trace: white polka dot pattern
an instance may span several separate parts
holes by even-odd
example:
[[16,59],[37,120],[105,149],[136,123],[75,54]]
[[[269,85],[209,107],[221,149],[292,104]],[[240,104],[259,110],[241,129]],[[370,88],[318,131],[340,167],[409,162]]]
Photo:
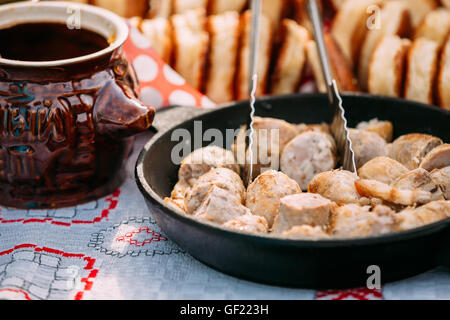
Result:
[[196,106],[196,101],[194,97],[189,93],[185,91],[181,90],[175,90],[170,94],[169,99],[169,104],[172,105]]
[[142,102],[147,105],[151,106],[155,108],[160,108],[163,104],[163,99],[159,91],[154,88],[150,87],[145,87],[143,88],[142,88],[140,97]]
[[154,60],[147,55],[139,55],[138,57],[134,59],[133,65],[136,71],[139,81],[147,82],[151,81],[155,79],[158,73],[158,66]]

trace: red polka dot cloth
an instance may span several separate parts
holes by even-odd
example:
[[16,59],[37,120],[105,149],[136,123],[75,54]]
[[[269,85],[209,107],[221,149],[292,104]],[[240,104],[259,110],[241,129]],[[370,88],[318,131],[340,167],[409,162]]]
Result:
[[215,105],[211,100],[188,84],[184,79],[159,57],[151,47],[150,41],[142,35],[138,29],[130,27],[130,35],[123,48],[128,59],[133,65],[140,82],[140,97],[143,103],[159,109],[163,107],[174,105],[182,105],[200,107],[214,107]]

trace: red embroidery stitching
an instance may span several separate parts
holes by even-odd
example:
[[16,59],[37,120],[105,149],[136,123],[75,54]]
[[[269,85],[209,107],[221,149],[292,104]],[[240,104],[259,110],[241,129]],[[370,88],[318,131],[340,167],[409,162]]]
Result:
[[348,299],[363,300],[367,300],[382,299],[383,295],[381,290],[364,288],[357,288],[359,289],[339,290],[330,290],[318,291],[316,294],[316,299],[343,300]]
[[[71,223],[54,220],[54,218],[47,218],[39,219],[33,218],[29,219],[25,219],[7,220],[1,217],[0,218],[0,224],[23,223],[23,224],[34,223],[50,223],[54,225],[60,226],[69,227],[73,224],[94,224],[99,222],[105,219],[107,219],[112,210],[116,208],[118,204],[118,198],[120,194],[120,190],[116,190],[111,196],[105,199],[105,201],[110,203],[107,209],[102,210],[101,216],[95,218],[91,221],[87,220],[86,221],[80,220],[72,220]],[[0,206],[0,214],[2,213],[2,209]]]
[[[131,232],[129,232],[122,236],[116,238],[115,241],[121,242],[119,241],[127,242],[131,245],[138,246],[136,247],[141,247],[147,244],[149,244],[153,242],[168,241],[168,239],[159,233],[147,227],[143,228],[140,228],[135,230]],[[146,233],[151,235],[151,238],[148,238],[142,241],[138,241],[132,238],[137,234],[144,233],[142,232],[146,232]]]
[[[93,280],[97,277],[98,273],[98,269],[94,269],[96,259],[80,254],[69,253],[58,250],[45,247],[41,248],[34,244],[22,244],[14,247],[14,248],[0,252],[0,256],[8,255],[20,249],[27,248],[33,248],[35,252],[43,252],[63,256],[61,257],[82,259],[87,262],[83,270],[91,270],[88,276],[79,280],[85,284],[83,289],[77,292],[74,297],[74,300],[81,300],[86,292],[91,290],[93,285]],[[25,291],[7,288],[2,288],[0,291],[5,291],[18,292],[23,293],[27,300],[32,300],[29,296]]]

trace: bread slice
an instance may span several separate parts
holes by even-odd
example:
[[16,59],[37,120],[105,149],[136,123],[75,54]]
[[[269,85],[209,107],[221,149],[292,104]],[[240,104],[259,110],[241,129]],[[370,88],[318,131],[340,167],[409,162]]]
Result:
[[358,77],[360,87],[367,92],[368,86],[368,77],[370,62],[373,52],[380,39],[385,35],[397,35],[401,37],[406,37],[410,32],[410,26],[411,24],[409,11],[406,4],[402,1],[395,1],[391,2],[387,2],[380,11],[379,22],[379,29],[374,28],[369,30],[363,42],[359,60]]
[[208,97],[217,103],[231,102],[234,98],[234,79],[236,70],[239,41],[239,14],[233,11],[229,11],[219,15],[213,15],[208,18],[207,25],[207,29],[210,35],[210,50],[208,60],[208,66],[206,86],[205,92]]
[[136,16],[144,16],[149,9],[149,5],[148,0],[91,0],[91,4],[107,9],[116,13],[124,17],[129,18]]
[[387,35],[380,40],[374,51],[370,61],[368,77],[368,93],[393,97],[401,97],[403,90],[404,73],[407,53],[411,44],[411,41],[407,39],[402,39],[395,35]]
[[173,8],[173,0],[149,0],[150,9],[147,15],[147,18],[151,18],[150,19],[158,17],[166,18],[170,18]]
[[173,2],[173,13],[176,14],[181,14],[194,9],[203,9],[206,13],[207,8],[208,0],[172,0]]
[[262,0],[262,6],[261,10],[264,15],[269,19],[272,25],[272,29],[275,34],[277,32],[284,13],[287,8],[288,0]]
[[272,94],[286,94],[296,92],[300,83],[306,59],[305,47],[307,42],[310,38],[308,31],[294,21],[289,19],[283,19],[281,26],[281,48],[277,58],[272,80],[271,91]]
[[[325,32],[324,36],[325,44],[328,52],[332,74],[338,85],[338,89],[342,92],[354,92],[359,90],[356,84],[356,80],[347,60],[334,39],[331,34]],[[326,92],[326,85],[323,77],[323,73],[317,48],[315,41],[311,40],[306,43],[307,60],[313,71],[316,82],[319,92]]]
[[229,11],[235,11],[240,12],[244,9],[247,4],[247,0],[210,0],[209,3],[209,13],[215,15],[216,15]]
[[127,20],[130,26],[134,28],[140,29],[141,24],[143,20],[142,17],[138,16],[133,16],[135,17],[130,18]]
[[433,103],[433,86],[437,70],[439,48],[438,44],[434,41],[423,38],[418,38],[413,43],[408,53],[407,60],[407,67],[405,87],[404,98],[420,102],[431,104]]
[[140,30],[144,35],[151,43],[152,47],[155,51],[165,62],[170,64],[171,56],[173,47],[172,42],[172,27],[168,19],[160,17],[156,18],[150,19],[145,19],[141,22],[140,26]]
[[427,14],[432,11],[439,7],[439,1],[437,0],[401,0],[405,2],[406,2],[410,10],[412,26],[415,28],[419,25]]
[[341,7],[334,19],[332,27],[332,35],[336,40],[342,51],[349,62],[351,67],[357,65],[361,44],[368,29],[367,26],[367,22],[370,16],[370,8],[374,5],[381,5],[382,1],[378,0],[347,0]]
[[182,14],[176,14],[171,17],[171,22],[173,29],[173,42],[174,46],[173,63],[174,68],[190,85],[199,90],[202,90],[209,39],[209,34],[205,31],[206,13],[205,9],[195,9]]
[[[310,1],[308,0],[292,0],[292,3],[293,17],[295,21],[306,28],[311,34],[313,31],[312,27],[307,11],[307,1]],[[323,7],[322,0],[317,0],[318,7],[321,14],[323,11]]]
[[445,44],[442,51],[440,59],[440,68],[437,80],[437,98],[439,106],[445,109],[450,110],[450,34]]
[[[249,71],[251,24],[251,13],[248,9],[241,17],[240,26],[240,47],[237,77],[236,78],[236,98],[239,100],[244,100],[249,98]],[[261,15],[260,24],[259,46],[258,53],[258,64],[257,68],[258,80],[256,94],[256,96],[260,96],[266,93],[266,90],[271,53],[273,36],[271,24],[269,19],[263,15]]]
[[330,3],[332,7],[335,11],[338,11],[346,1],[347,0],[329,0]]
[[321,66],[320,59],[315,41],[310,39],[306,44],[306,53],[307,61],[309,66],[312,70],[315,80],[317,88],[319,92],[324,93],[328,91],[326,85]]
[[421,23],[415,31],[414,38],[416,39],[422,37],[432,40],[436,41],[441,47],[444,43],[450,30],[450,10],[445,8],[441,8],[428,13],[425,17]]

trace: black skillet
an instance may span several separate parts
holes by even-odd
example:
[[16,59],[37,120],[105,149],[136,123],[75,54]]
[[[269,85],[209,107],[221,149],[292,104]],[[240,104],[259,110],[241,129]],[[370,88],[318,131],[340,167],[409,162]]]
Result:
[[[223,131],[237,128],[246,121],[247,102],[239,102],[217,110],[204,113],[167,130],[171,123],[191,113],[184,108],[163,111],[156,117],[155,124],[161,130],[145,146],[138,159],[136,167],[136,181],[153,216],[166,235],[198,260],[220,271],[243,279],[283,286],[321,289],[326,288],[345,288],[365,285],[369,276],[367,269],[372,265],[380,266],[382,283],[403,279],[423,272],[440,265],[450,266],[450,219],[417,229],[383,236],[346,240],[306,241],[277,239],[269,236],[260,236],[230,231],[212,224],[200,223],[189,216],[178,213],[164,203],[163,198],[168,196],[177,179],[178,166],[171,162],[171,150],[179,142],[171,140],[172,132],[178,128],[185,128],[193,135],[194,120],[202,121],[203,132],[211,127]],[[393,121],[396,137],[409,133],[428,133],[439,137],[446,142],[450,142],[450,112],[433,107],[403,100],[363,95],[343,95],[349,126],[354,127],[357,123],[375,118]],[[258,116],[280,118],[292,123],[319,123],[329,119],[328,101],[326,95],[313,94],[272,97],[258,100],[256,107]],[[211,143],[206,141],[203,146]]]

